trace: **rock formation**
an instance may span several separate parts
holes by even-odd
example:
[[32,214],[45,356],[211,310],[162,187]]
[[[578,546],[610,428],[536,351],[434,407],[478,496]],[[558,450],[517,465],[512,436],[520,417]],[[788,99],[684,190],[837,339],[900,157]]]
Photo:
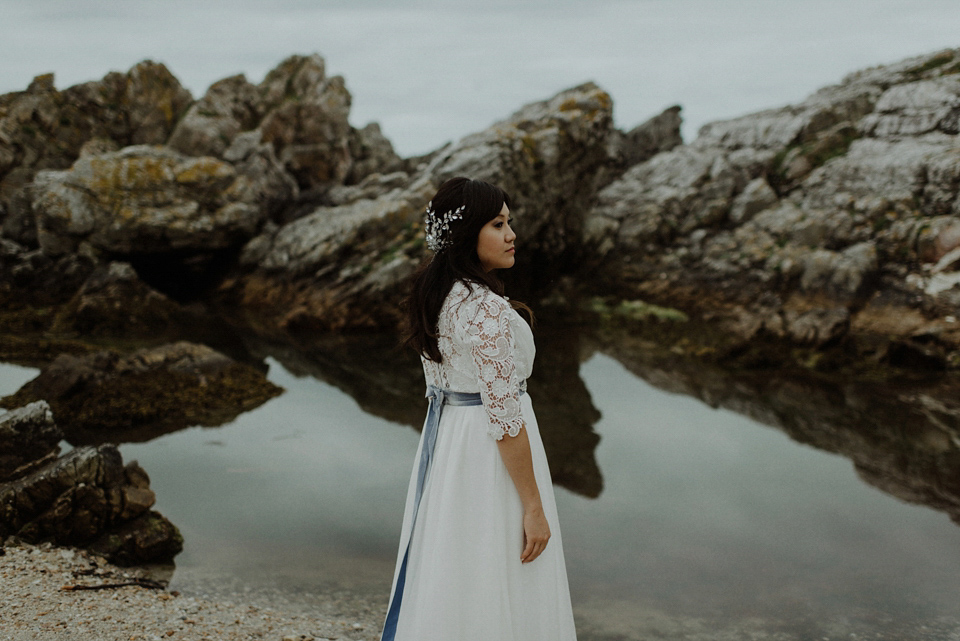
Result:
[[77,448],[58,458],[61,433],[46,402],[38,401],[0,416],[0,539],[15,536],[31,542],[48,540],[59,544],[86,546],[118,564],[169,562],[182,550],[182,539],[175,526],[161,515],[150,510],[156,497],[149,487],[149,477],[135,461],[123,466],[121,456],[114,445]]
[[181,342],[137,351],[125,356],[113,351],[104,351],[80,357],[63,354],[14,394],[0,400],[2,407],[15,407],[37,400],[47,401],[60,422],[67,440],[73,445],[144,441],[191,425],[219,425],[283,392],[251,366],[236,362],[206,346]]
[[325,206],[278,229],[270,229],[249,243],[241,255],[241,273],[223,283],[224,300],[248,309],[269,313],[261,325],[290,331],[396,327],[403,286],[427,254],[421,232],[423,208],[437,187],[450,176],[467,175],[495,182],[515,196],[518,233],[525,239],[514,281],[518,294],[535,290],[555,275],[573,271],[581,254],[582,218],[596,191],[622,163],[623,138],[613,129],[611,97],[591,83],[558,94],[549,100],[528,105],[509,118],[437,152],[415,175],[403,180],[403,175],[366,183],[367,192],[355,199],[342,191],[330,193],[341,198],[341,204]]
[[586,221],[585,241],[603,257],[606,282],[621,295],[647,297],[692,310],[719,312],[746,338],[763,333],[802,343],[826,344],[848,333],[896,336],[936,343],[950,351],[960,346],[960,324],[956,320],[960,298],[956,248],[960,246],[960,160],[957,154],[958,115],[960,111],[960,51],[949,50],[853,74],[796,105],[706,125],[696,140],[635,165],[600,191]]

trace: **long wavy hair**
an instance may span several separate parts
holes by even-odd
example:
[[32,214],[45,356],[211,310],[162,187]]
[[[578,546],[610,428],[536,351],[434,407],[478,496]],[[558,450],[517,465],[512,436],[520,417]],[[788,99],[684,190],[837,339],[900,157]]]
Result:
[[[501,188],[483,181],[457,177],[443,183],[432,200],[432,210],[441,214],[465,206],[461,219],[451,224],[445,238],[449,238],[449,243],[420,268],[415,276],[410,294],[405,302],[406,330],[403,342],[421,355],[438,363],[442,362],[442,355],[439,349],[437,327],[440,310],[454,283],[458,280],[462,281],[470,288],[477,285],[486,287],[500,296],[504,295],[503,283],[491,272],[485,271],[477,253],[478,236],[482,228],[500,213],[504,204],[511,208],[510,198]],[[523,303],[511,303],[516,307],[531,311]]]

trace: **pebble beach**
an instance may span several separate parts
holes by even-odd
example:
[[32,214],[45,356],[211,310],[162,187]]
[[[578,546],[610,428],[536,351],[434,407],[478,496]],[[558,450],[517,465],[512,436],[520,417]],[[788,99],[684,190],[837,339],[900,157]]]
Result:
[[265,594],[245,593],[238,600],[145,587],[136,583],[151,584],[143,569],[120,568],[84,551],[47,545],[22,545],[0,548],[0,640],[5,641],[89,641],[158,641],[166,639],[196,641],[234,641],[260,639],[279,641],[366,641],[378,638],[379,623],[374,617],[345,619],[327,618],[310,614],[300,605]]

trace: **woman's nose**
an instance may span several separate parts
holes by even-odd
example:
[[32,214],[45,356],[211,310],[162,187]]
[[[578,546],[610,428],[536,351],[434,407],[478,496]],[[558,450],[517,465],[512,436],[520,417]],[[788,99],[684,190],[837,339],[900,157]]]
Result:
[[516,239],[516,234],[510,226],[508,224],[507,229],[507,233],[505,239],[507,242],[511,242]]

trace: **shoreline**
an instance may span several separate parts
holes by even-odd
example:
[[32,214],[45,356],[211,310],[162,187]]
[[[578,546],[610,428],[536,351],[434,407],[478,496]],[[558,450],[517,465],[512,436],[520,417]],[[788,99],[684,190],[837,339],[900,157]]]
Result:
[[181,639],[191,641],[265,639],[280,641],[370,641],[379,638],[379,621],[373,617],[341,618],[334,615],[322,616],[305,611],[306,607],[279,593],[268,594],[254,590],[214,596],[195,594],[188,588],[183,591],[149,588],[132,585],[102,589],[63,589],[67,586],[116,585],[150,578],[149,571],[142,568],[121,568],[83,550],[57,547],[50,544],[31,545],[21,543],[0,549],[0,579],[4,588],[0,593],[0,624],[6,641],[43,641],[49,639],[96,639],[100,641],[155,641],[161,639]]

